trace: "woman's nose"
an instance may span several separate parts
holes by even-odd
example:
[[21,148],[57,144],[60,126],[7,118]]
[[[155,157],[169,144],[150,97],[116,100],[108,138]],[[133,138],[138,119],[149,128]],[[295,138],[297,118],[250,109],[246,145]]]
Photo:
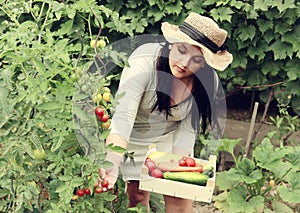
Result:
[[188,57],[183,57],[181,61],[182,66],[187,67],[188,67],[189,63],[189,61],[190,61]]

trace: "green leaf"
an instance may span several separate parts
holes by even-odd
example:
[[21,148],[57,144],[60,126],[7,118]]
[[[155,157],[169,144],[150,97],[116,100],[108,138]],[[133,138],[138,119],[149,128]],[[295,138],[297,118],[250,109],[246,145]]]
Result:
[[300,25],[295,25],[297,26],[294,26],[292,30],[290,30],[286,33],[283,35],[282,36],[282,40],[283,42],[287,42],[293,45],[293,52],[297,52],[298,55],[297,55],[299,59],[300,50],[299,52],[300,48],[300,40],[298,39],[300,36]]
[[273,61],[265,61],[262,65],[261,72],[265,75],[269,74],[269,73],[273,76],[277,76],[279,73],[281,69],[280,63]]
[[255,59],[255,56],[259,56],[258,57],[259,62],[260,60],[264,59],[266,54],[264,53],[267,51],[268,47],[267,43],[263,40],[261,40],[254,46],[250,45],[247,51],[248,55],[253,59]]
[[261,32],[264,34],[267,30],[272,29],[273,29],[273,25],[274,25],[273,21],[271,20],[258,19],[257,22],[258,25]]
[[269,7],[272,7],[274,5],[274,1],[272,0],[254,0],[254,6],[253,4],[254,8],[253,9],[255,10],[268,11]]
[[300,96],[293,96],[292,100],[291,105],[294,111],[299,115],[300,113]]
[[230,175],[227,174],[227,171],[222,171],[224,172],[217,172],[216,175],[216,184],[220,190],[224,190],[225,192],[225,190],[233,188],[234,185],[239,184],[234,180],[232,179]]
[[251,184],[255,183],[262,178],[262,174],[260,170],[255,170],[255,166],[254,162],[249,159],[245,158],[240,162],[238,162],[236,167],[229,170],[227,175],[229,175],[233,181],[244,182],[247,184]]
[[230,207],[230,212],[256,212],[263,209],[264,205],[264,198],[261,196],[256,196],[249,198],[251,199],[246,198],[248,197],[247,191],[244,187],[240,186],[238,186],[230,191],[228,198],[228,202]]
[[288,176],[288,182],[290,183],[290,187],[287,185],[282,185],[278,186],[278,190],[279,194],[283,201],[290,203],[300,203],[300,183],[299,181],[300,175],[299,171],[298,173],[294,172],[291,172]]
[[51,152],[54,152],[60,148],[64,139],[65,138],[63,133],[62,132],[58,139],[54,139],[54,141],[51,147]]
[[226,7],[217,7],[219,8],[212,9],[210,13],[214,20],[226,21],[231,22],[231,18],[232,16],[230,15],[234,13],[230,8]]
[[296,7],[295,4],[295,0],[286,0],[284,1],[275,1],[273,2],[273,6],[277,7],[280,13],[281,13],[286,10],[290,8],[294,8]]
[[43,103],[38,106],[38,109],[46,111],[49,111],[61,109],[62,105],[59,102],[53,101],[49,102],[47,102]]
[[269,50],[273,51],[274,55],[274,59],[276,60],[285,59],[288,57],[292,58],[293,51],[293,46],[291,44],[284,42],[279,41],[281,40],[277,40],[272,44],[270,45]]
[[289,167],[286,163],[282,162],[283,157],[288,153],[288,150],[287,150],[283,148],[278,148],[274,150],[274,148],[269,138],[264,138],[260,145],[257,146],[253,151],[253,156],[257,162],[257,165],[261,167],[270,171],[277,171],[277,175],[287,170]]
[[300,90],[300,84],[298,78],[297,80],[284,82],[283,85],[287,88],[289,89],[291,94],[295,94],[299,96],[300,96],[299,92]]
[[272,203],[272,205],[274,212],[278,212],[293,213],[294,211],[292,209],[282,202],[281,202],[277,200],[273,200]]
[[147,16],[150,17],[154,17],[154,21],[156,22],[162,19],[164,15],[157,7],[152,7],[154,8],[150,8],[152,9],[147,11]]
[[225,191],[221,193],[216,196],[213,197],[214,202],[214,206],[218,209],[222,210],[224,212],[230,212],[230,208],[228,202],[227,203],[229,192]]
[[240,144],[241,138],[237,139],[223,139],[222,138],[221,143],[217,150],[220,151],[225,151],[233,154],[234,150],[234,149],[239,142]]
[[172,14],[176,13],[174,14],[178,15],[180,14],[182,10],[182,6],[183,4],[181,0],[176,0],[175,4],[174,2],[170,2],[165,6],[165,10],[167,14]]
[[243,41],[249,40],[248,39],[252,41],[256,34],[256,28],[252,25],[244,25],[246,26],[241,26],[237,31],[239,35],[237,36]]
[[118,146],[111,143],[112,144],[110,144],[106,146],[108,150],[115,152],[121,153],[125,153],[126,151],[126,149],[121,147],[122,146]]

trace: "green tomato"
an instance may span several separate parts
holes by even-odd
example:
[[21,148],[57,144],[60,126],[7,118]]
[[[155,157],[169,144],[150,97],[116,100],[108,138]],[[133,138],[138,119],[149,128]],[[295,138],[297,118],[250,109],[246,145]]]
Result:
[[97,46],[97,47],[101,48],[101,49],[105,47],[106,45],[106,43],[104,39],[100,39],[99,41],[98,39]]
[[93,40],[90,41],[90,47],[93,48],[95,47],[96,42],[97,41],[93,39]]
[[44,150],[42,149],[43,150],[37,149],[35,149],[33,153],[34,154],[34,158],[38,160],[44,160],[46,156],[46,154]]

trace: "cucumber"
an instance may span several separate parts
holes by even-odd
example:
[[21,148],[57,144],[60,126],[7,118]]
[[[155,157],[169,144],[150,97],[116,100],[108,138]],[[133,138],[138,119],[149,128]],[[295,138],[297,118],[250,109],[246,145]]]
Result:
[[209,177],[210,176],[197,172],[166,172],[163,174],[163,178],[170,180],[176,181],[193,184],[199,185],[201,186],[205,186]]

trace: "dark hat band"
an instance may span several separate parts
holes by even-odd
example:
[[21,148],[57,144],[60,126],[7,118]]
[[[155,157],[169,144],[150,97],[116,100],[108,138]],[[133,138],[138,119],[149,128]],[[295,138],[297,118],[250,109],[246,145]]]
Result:
[[217,45],[207,37],[203,34],[197,30],[192,26],[189,24],[185,22],[178,28],[182,31],[182,32],[186,34],[194,40],[204,45],[205,46],[214,53],[218,53],[216,52],[221,51],[227,50],[227,46],[223,44],[223,45],[219,47],[218,45]]

